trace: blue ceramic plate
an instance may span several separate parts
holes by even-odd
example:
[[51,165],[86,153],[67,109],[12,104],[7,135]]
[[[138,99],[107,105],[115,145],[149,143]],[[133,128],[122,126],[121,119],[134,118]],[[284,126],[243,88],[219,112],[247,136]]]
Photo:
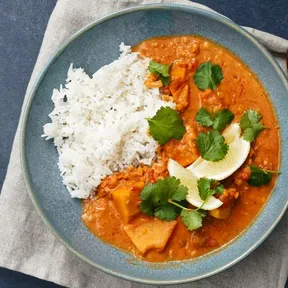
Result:
[[33,91],[25,108],[22,126],[22,163],[26,181],[30,195],[43,220],[60,241],[64,245],[79,257],[97,268],[116,276],[135,281],[158,284],[182,283],[199,279],[215,274],[231,266],[246,256],[264,240],[279,221],[284,212],[287,205],[288,167],[288,150],[282,145],[281,155],[282,165],[281,169],[283,173],[279,179],[272,195],[264,208],[253,224],[233,242],[215,252],[195,260],[161,264],[156,266],[136,260],[131,264],[131,256],[102,242],[91,234],[81,222],[81,204],[79,200],[70,198],[68,191],[62,184],[57,164],[57,152],[52,143],[41,138],[43,124],[49,122],[48,114],[53,110],[51,98],[52,89],[65,82],[67,70],[72,61],[75,67],[83,67],[90,75],[102,66],[111,62],[119,56],[119,45],[123,40],[125,44],[134,45],[147,38],[164,35],[198,34],[208,38],[228,48],[244,61],[258,76],[269,93],[281,126],[281,139],[288,139],[288,86],[286,78],[277,64],[266,50],[249,34],[240,27],[228,19],[218,14],[186,6],[174,5],[160,5],[156,4],[128,9],[112,14],[93,23],[75,34],[57,53],[51,60],[40,77]]

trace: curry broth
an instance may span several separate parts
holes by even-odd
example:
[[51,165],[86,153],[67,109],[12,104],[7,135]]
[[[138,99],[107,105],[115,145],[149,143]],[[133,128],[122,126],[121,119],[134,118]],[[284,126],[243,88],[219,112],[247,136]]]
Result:
[[[140,182],[146,184],[168,175],[167,166],[167,159],[171,158],[177,161],[183,166],[189,165],[199,157],[195,144],[196,135],[204,129],[195,122],[195,117],[198,110],[202,106],[211,111],[223,108],[229,108],[235,115],[233,122],[239,122],[243,112],[248,109],[254,109],[261,112],[263,125],[270,129],[264,129],[252,144],[250,154],[244,165],[253,163],[267,169],[274,170],[278,169],[279,139],[279,129],[276,118],[266,92],[257,78],[244,63],[229,51],[213,42],[197,36],[177,36],[173,37],[162,37],[145,40],[132,49],[143,56],[151,58],[165,65],[179,59],[188,59],[191,69],[189,77],[189,106],[180,114],[184,121],[187,132],[181,140],[172,140],[157,150],[158,160],[151,167],[141,166],[136,168],[131,167],[125,171],[119,172],[105,178],[97,189],[97,197],[95,196],[83,201],[83,209],[82,220],[91,232],[103,240],[126,251],[130,252],[140,259],[153,262],[188,259],[200,256],[220,247],[237,236],[251,223],[266,201],[274,186],[275,178],[266,186],[257,187],[249,186],[242,178],[243,169],[241,168],[227,179],[223,181],[225,188],[235,188],[240,195],[229,218],[225,220],[219,220],[208,215],[204,221],[203,227],[189,232],[179,217],[175,228],[165,248],[161,251],[154,249],[149,250],[143,255],[138,251],[124,230],[121,218],[113,204],[111,192],[122,185],[133,185]],[[199,64],[208,60],[221,66],[224,78],[215,91],[210,90],[200,91],[193,82],[192,77]],[[135,189],[135,196],[140,203],[140,190]],[[144,221],[149,217],[141,213],[139,217]]]

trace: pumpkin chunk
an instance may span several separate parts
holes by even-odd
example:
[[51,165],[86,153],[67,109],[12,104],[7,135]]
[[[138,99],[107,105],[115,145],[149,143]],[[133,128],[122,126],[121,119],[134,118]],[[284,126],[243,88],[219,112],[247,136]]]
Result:
[[231,207],[220,207],[220,208],[209,211],[209,214],[213,217],[219,219],[228,219],[230,216],[232,212],[233,206],[229,206]]
[[124,186],[117,189],[112,192],[112,196],[114,205],[117,210],[119,213],[124,224],[126,224],[130,222],[135,216],[141,212],[139,207],[140,197],[140,192],[143,188],[145,183],[141,182],[136,182],[138,183],[135,183],[131,186]]
[[179,63],[175,62],[172,66],[170,73],[171,79],[172,81],[176,79],[178,79],[182,82],[184,82],[186,77],[187,72],[186,65],[180,65]]
[[152,218],[146,217],[148,218],[139,218],[135,219],[132,223],[123,227],[124,230],[138,250],[143,254],[147,251],[154,248],[160,251],[164,249],[177,223],[176,220],[168,222],[166,221],[162,221],[157,218]]
[[209,211],[209,214],[213,217],[219,219],[228,219],[230,216],[233,210],[233,208],[239,196],[239,192],[234,188],[228,188],[230,189],[225,189],[224,192],[219,198],[223,203],[224,204],[220,207],[216,209]]

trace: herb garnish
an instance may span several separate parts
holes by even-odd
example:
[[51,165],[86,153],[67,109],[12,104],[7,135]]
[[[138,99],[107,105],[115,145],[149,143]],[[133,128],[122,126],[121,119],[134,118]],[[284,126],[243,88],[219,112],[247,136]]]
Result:
[[170,221],[176,219],[179,214],[179,208],[168,201],[175,201],[180,202],[186,199],[186,196],[188,192],[188,188],[180,184],[180,180],[179,180],[174,177],[167,177],[162,180],[160,178],[156,183],[152,184],[151,183],[145,186],[141,193],[141,198],[140,209],[146,214],[150,216],[155,216],[162,220]]
[[178,112],[174,110],[169,107],[161,107],[156,113],[154,117],[147,119],[149,124],[149,132],[154,139],[161,145],[165,144],[172,139],[181,140],[186,131],[183,121]]
[[211,127],[214,123],[213,116],[203,107],[201,107],[197,113],[196,116],[195,120],[202,126],[207,127]]
[[201,199],[205,202],[206,201],[212,196],[216,194],[222,194],[224,191],[224,186],[219,184],[219,181],[211,179],[205,178],[200,178],[197,182],[197,186],[199,191],[199,195]]
[[202,227],[202,223],[203,219],[206,215],[206,212],[202,210],[191,209],[190,211],[188,210],[182,209],[181,214],[180,213],[183,222],[187,227],[188,230],[195,230],[201,227]]
[[166,86],[170,83],[170,76],[169,72],[171,67],[171,64],[162,64],[157,62],[153,60],[152,59],[149,63],[148,69],[150,72],[155,74],[159,76],[160,80],[161,80],[163,85]]
[[206,62],[201,64],[200,64],[193,77],[195,85],[201,90],[210,89],[216,90],[217,87],[220,83],[223,78],[223,75],[221,67],[219,65],[211,63],[212,62]]
[[245,111],[242,116],[240,122],[240,126],[243,132],[243,139],[249,142],[253,142],[259,134],[264,128],[263,123],[262,125],[261,119],[262,117],[260,113],[254,110],[250,109],[246,111]]
[[211,179],[206,178],[204,177],[205,178],[201,178],[197,181],[197,185],[199,193],[200,198],[204,201],[202,205],[198,208],[196,209],[190,209],[190,211],[186,209],[181,210],[181,215],[183,223],[187,226],[188,230],[194,230],[198,228],[202,227],[202,221],[205,216],[206,216],[206,212],[202,210],[201,209],[211,196],[215,195],[216,194],[222,194],[224,191],[224,186],[219,183],[218,181]]
[[272,174],[280,174],[280,172],[279,171],[275,171],[263,169],[255,165],[251,165],[250,170],[252,171],[248,180],[248,184],[259,187],[260,186],[268,184],[271,180],[272,178]]
[[227,124],[231,123],[234,118],[234,114],[228,109],[223,109],[218,111],[217,111],[214,117],[214,120],[213,129],[218,130],[223,130],[226,128]]
[[220,182],[205,178],[198,179],[197,185],[201,199],[204,201],[201,207],[195,209],[191,209],[183,206],[183,202],[186,198],[188,192],[188,188],[180,184],[180,181],[174,177],[167,177],[162,180],[160,178],[156,183],[152,184],[150,183],[144,187],[141,193],[141,199],[140,208],[142,212],[151,217],[155,216],[162,220],[171,221],[176,219],[180,214],[184,224],[186,225],[188,230],[195,230],[202,226],[202,221],[206,214],[201,208],[210,197],[215,194],[222,194],[224,189],[223,185],[219,185]]
[[216,162],[220,160],[224,159],[228,151],[229,147],[225,142],[225,138],[216,130],[213,130],[206,133],[202,132],[199,133],[197,138],[196,140],[196,144],[199,150],[200,150],[201,156],[202,158],[208,161]]
[[225,109],[219,110],[214,115],[210,113],[203,107],[201,107],[198,112],[196,116],[196,120],[201,126],[208,127],[213,127],[213,129],[218,130],[220,131],[225,129],[228,123],[229,124],[234,119],[234,115],[229,109]]

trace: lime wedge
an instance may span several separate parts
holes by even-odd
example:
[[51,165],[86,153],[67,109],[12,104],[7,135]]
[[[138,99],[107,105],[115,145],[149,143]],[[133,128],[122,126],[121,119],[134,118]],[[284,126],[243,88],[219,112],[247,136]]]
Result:
[[227,154],[224,159],[217,162],[212,162],[201,159],[203,161],[196,159],[197,163],[194,164],[193,167],[190,166],[186,169],[190,171],[198,178],[204,177],[217,180],[222,180],[228,177],[233,174],[236,170],[240,168],[245,161],[249,153],[250,149],[250,143],[246,141],[242,138],[240,138],[229,144],[229,149]]
[[[225,142],[228,144],[240,138],[241,129],[238,123],[233,123],[225,130],[223,134],[222,134],[225,139]],[[206,161],[200,157],[194,161],[189,167],[187,167],[188,170],[193,171],[195,167],[199,165],[201,162]]]
[[200,157],[192,164],[186,168],[194,175],[198,178],[204,177],[217,180],[222,180],[228,177],[234,173],[238,169],[242,166],[249,154],[250,148],[250,143],[244,140],[242,137],[240,139],[240,126],[237,124],[232,124],[223,134],[226,142],[229,146],[228,152],[224,159],[217,162],[206,161]]
[[[181,184],[187,187],[188,189],[188,194],[186,198],[187,201],[191,204],[196,207],[200,207],[203,203],[203,200],[200,198],[197,185],[197,181],[198,179],[189,171],[183,167],[177,162],[171,159],[169,159],[168,164],[168,169],[170,176],[175,176],[176,178],[180,180]],[[202,207],[201,209],[207,210],[211,210],[219,208],[223,203],[219,200],[213,196],[212,195]]]
[[222,134],[225,139],[225,141],[228,145],[229,144],[240,138],[241,130],[241,129],[238,123],[233,123],[225,130],[224,130],[223,134]]

